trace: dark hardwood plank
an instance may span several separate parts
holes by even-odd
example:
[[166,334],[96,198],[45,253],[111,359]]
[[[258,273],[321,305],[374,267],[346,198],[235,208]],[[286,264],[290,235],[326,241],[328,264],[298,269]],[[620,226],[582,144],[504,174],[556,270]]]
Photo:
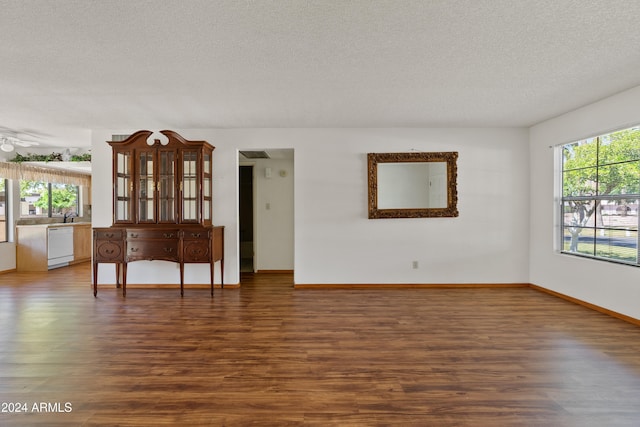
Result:
[[[133,287],[124,299],[115,287],[101,287],[97,299],[92,296],[88,263],[44,273],[7,273],[0,276],[0,402],[27,402],[30,414],[0,413],[0,426],[111,425],[134,426],[189,425],[270,425],[537,426],[640,426],[640,328],[539,291],[525,288],[429,289],[293,289],[292,274],[243,275],[241,289],[216,289],[213,300],[207,288],[186,286],[184,299],[177,288]],[[72,412],[31,412],[34,403],[72,405]]]

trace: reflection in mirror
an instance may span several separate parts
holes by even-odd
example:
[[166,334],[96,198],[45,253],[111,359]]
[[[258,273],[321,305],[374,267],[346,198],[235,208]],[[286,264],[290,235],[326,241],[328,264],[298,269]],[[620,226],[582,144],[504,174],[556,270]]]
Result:
[[450,217],[458,217],[457,204],[457,152],[439,152],[417,153],[368,153],[369,190],[369,218]]
[[447,204],[446,179],[446,162],[425,162],[423,163],[382,163],[378,165],[378,209],[385,209],[401,208],[405,209],[418,208],[445,208]]

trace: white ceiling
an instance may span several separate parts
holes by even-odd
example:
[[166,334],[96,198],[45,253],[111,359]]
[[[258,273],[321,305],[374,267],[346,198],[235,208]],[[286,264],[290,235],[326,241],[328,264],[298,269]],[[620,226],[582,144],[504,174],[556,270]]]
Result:
[[88,147],[91,129],[167,129],[254,127],[371,127],[528,126],[640,84],[640,0],[627,0],[163,0],[0,0],[0,135],[4,129],[55,147]]

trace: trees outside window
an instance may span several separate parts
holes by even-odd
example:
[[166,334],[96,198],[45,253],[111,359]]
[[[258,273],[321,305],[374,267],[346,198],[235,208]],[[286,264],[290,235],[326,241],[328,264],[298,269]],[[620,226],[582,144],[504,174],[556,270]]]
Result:
[[79,215],[79,196],[78,198],[79,187],[75,185],[50,183],[38,181],[20,181],[21,217],[52,217],[73,214]]
[[640,127],[634,127],[604,135],[575,142],[562,146],[562,192],[561,205],[562,219],[562,252],[638,265],[638,209],[640,198]]

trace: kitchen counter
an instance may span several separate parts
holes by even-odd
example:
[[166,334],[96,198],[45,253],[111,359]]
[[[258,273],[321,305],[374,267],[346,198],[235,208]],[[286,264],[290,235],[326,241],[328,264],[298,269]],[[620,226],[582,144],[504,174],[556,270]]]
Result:
[[64,226],[85,225],[91,225],[91,222],[86,221],[82,221],[82,222],[53,223],[31,224],[20,224],[15,227],[57,227]]

